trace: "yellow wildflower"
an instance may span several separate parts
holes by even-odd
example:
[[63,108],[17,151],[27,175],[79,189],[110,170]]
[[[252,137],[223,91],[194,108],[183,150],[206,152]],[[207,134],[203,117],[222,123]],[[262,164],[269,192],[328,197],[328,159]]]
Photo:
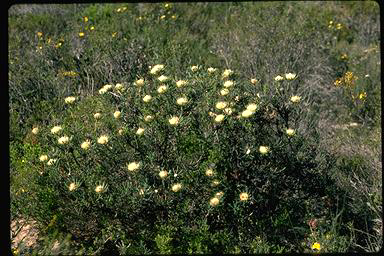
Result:
[[210,168],[208,168],[205,173],[205,175],[210,177],[214,175],[214,171]]
[[46,161],[48,160],[48,156],[46,155],[41,155],[39,159],[41,162]]
[[173,117],[168,120],[171,125],[177,125],[179,122],[179,117],[173,116],[175,117]]
[[84,37],[85,33],[83,32],[79,32],[78,36],[79,34],[79,37]]
[[147,122],[151,122],[149,121],[153,120],[153,116],[149,115],[148,115],[144,117],[144,121]]
[[113,117],[117,119],[121,116],[121,112],[119,111],[115,111],[113,115],[115,116]]
[[176,86],[179,87],[181,87],[187,84],[187,81],[183,80],[180,80],[176,82]]
[[151,101],[152,97],[151,95],[145,95],[147,96],[143,97],[143,101],[147,103],[147,102]]
[[162,19],[163,19],[167,16],[163,15],[159,18]]
[[94,116],[95,119],[99,119],[101,117],[101,113],[95,113]]
[[104,144],[108,143],[108,136],[104,135],[103,135],[99,137],[97,142],[100,144]]
[[84,141],[81,145],[81,148],[85,150],[89,149],[91,143],[90,140],[88,140]]
[[83,17],[84,21],[84,22],[88,22],[88,17],[86,16]]
[[49,159],[47,163],[48,166],[50,166],[54,164],[57,160],[58,159]]
[[321,250],[321,246],[320,243],[316,242],[312,244],[312,248],[313,250],[317,250],[320,251]]
[[336,25],[336,29],[338,29],[339,30],[343,28],[341,27],[343,27],[341,23],[339,23]]
[[78,186],[75,182],[71,182],[73,183],[70,183],[69,188],[68,186],[69,191],[74,191]]
[[181,97],[177,99],[177,104],[180,105],[185,105],[188,101],[188,99],[184,97]]
[[242,117],[247,118],[254,114],[254,111],[252,111],[248,109],[247,109],[245,110],[241,113],[241,115]]
[[214,120],[215,120],[215,122],[219,123],[223,121],[225,117],[223,114],[220,114],[216,116]]
[[231,115],[233,111],[232,112],[232,108],[225,108],[223,112],[228,115]]
[[290,100],[292,101],[290,102],[297,103],[300,101],[301,97],[299,96],[292,96]]
[[145,129],[143,128],[138,128],[136,132],[137,135],[143,135]]
[[229,87],[233,86],[234,82],[230,80],[228,80],[224,82],[224,86],[225,88],[229,88]]
[[275,81],[280,81],[284,79],[284,77],[283,77],[279,75],[275,77]]
[[163,170],[159,172],[159,175],[161,179],[163,179],[167,177],[168,176],[168,172],[165,170]]
[[210,199],[210,205],[213,207],[217,206],[219,203],[219,199],[216,197],[214,197]]
[[195,72],[196,71],[197,71],[199,67],[196,65],[195,65],[191,67],[191,71]]
[[151,74],[155,74],[162,70],[163,68],[164,70],[164,65],[160,64],[158,64],[154,66],[150,71]]
[[215,195],[215,198],[216,196],[219,200],[224,194],[224,192],[220,191],[221,192],[217,192]]
[[359,94],[359,98],[360,100],[364,100],[367,96],[367,93],[365,92],[363,92]]
[[248,193],[244,192],[240,194],[240,200],[243,201],[247,201],[249,197]]
[[165,92],[167,90],[167,86],[163,85],[160,85],[157,90],[158,93],[161,94]]
[[286,75],[285,73],[285,78],[288,80],[292,80],[296,78],[296,74],[292,73],[287,73]]
[[43,35],[43,33],[41,32],[37,32],[38,37],[42,37]]
[[216,108],[221,110],[222,109],[226,108],[228,105],[228,103],[226,102],[217,102],[216,104]]
[[286,134],[289,136],[293,136],[295,134],[295,130],[290,128],[288,129],[286,129]]
[[207,69],[208,73],[214,73],[216,70],[216,68],[210,67]]
[[92,26],[91,25],[90,30],[94,30],[94,26]]
[[73,103],[76,99],[75,97],[71,96],[70,97],[66,97],[65,99],[65,103],[69,104]]
[[132,162],[130,163],[129,163],[127,167],[129,171],[133,171],[137,170],[140,166],[140,163],[138,162]]
[[172,190],[173,192],[177,192],[181,190],[182,186],[180,183],[177,183],[172,186]]
[[224,72],[222,74],[222,78],[227,78],[234,72],[232,70],[228,69],[224,70]]
[[33,135],[34,134],[37,134],[39,130],[39,128],[38,127],[34,127],[32,130]]
[[69,141],[69,137],[67,136],[63,136],[59,138],[58,141],[59,144],[67,144]]
[[230,91],[226,88],[225,88],[221,90],[220,93],[223,97],[224,96],[228,94],[229,92]]
[[119,83],[118,82],[115,86],[115,89],[119,91],[123,90],[124,88],[123,84]]
[[54,134],[58,133],[62,128],[61,126],[55,126],[51,129],[51,133]]
[[253,79],[255,78],[251,79],[251,83],[255,85],[258,81],[256,80],[258,79]]
[[259,148],[259,152],[262,154],[266,154],[270,151],[269,147],[265,146],[260,146]]
[[158,80],[161,82],[164,82],[168,80],[168,77],[163,75],[162,74],[159,78],[158,76]]
[[220,181],[218,180],[213,180],[212,182],[212,186],[215,187],[219,185],[220,183]]
[[257,107],[258,107],[257,104],[253,103],[252,103],[248,105],[247,105],[246,109],[252,111],[252,112],[256,111]]
[[106,185],[105,184],[101,184],[101,185],[96,186],[95,191],[96,193],[100,193],[105,192],[106,189]]
[[143,80],[142,78],[137,80],[133,83],[138,86],[143,86],[144,84],[144,79]]

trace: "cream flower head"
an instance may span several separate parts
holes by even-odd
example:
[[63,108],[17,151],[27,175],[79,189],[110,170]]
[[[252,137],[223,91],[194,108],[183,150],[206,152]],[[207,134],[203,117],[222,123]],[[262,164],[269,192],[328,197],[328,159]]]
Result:
[[211,185],[214,187],[218,186],[220,183],[220,181],[218,180],[213,180]]
[[143,135],[145,129],[143,128],[138,128],[136,132],[137,135]]
[[94,116],[95,119],[99,119],[101,117],[101,113],[95,113]]
[[178,98],[176,102],[177,102],[178,105],[184,105],[188,103],[188,99],[185,97],[181,97],[179,98]]
[[175,117],[173,117],[168,120],[171,125],[177,125],[179,122],[179,117],[173,116]]
[[258,81],[259,80],[253,78],[249,81],[251,81],[251,83],[255,85]]
[[177,184],[172,185],[172,190],[173,192],[177,192],[181,190],[182,186],[180,183],[175,183]]
[[162,70],[163,68],[164,70],[164,65],[160,64],[159,64],[155,65],[155,66],[151,68],[150,73],[154,75],[155,74]]
[[137,86],[143,86],[144,84],[144,79],[142,78],[137,80],[133,83]]
[[299,96],[292,96],[290,100],[292,101],[290,102],[297,103],[300,101],[301,97]]
[[234,72],[232,70],[228,69],[224,70],[224,71],[222,75],[223,78],[227,78]]
[[158,76],[158,80],[161,82],[164,82],[168,80],[170,78],[166,77],[168,76],[162,75],[159,77]]
[[69,137],[67,136],[63,136],[59,138],[58,141],[59,144],[67,144],[69,141]]
[[295,130],[290,128],[288,129],[286,129],[286,134],[289,136],[293,136],[295,134]]
[[149,115],[148,115],[144,117],[144,121],[147,122],[149,122],[153,120],[153,116]]
[[187,84],[187,81],[183,80],[180,80],[176,82],[176,86],[179,87],[181,87]]
[[220,201],[217,197],[214,197],[210,199],[210,204],[213,208],[214,207],[218,205]]
[[39,159],[41,162],[46,161],[48,160],[48,156],[46,155],[41,155],[39,158]]
[[65,99],[65,103],[69,104],[73,103],[76,99],[75,97],[71,96],[70,97],[66,97]]
[[138,162],[133,162],[129,163],[127,167],[129,171],[134,171],[138,169],[139,169],[140,165],[140,163]]
[[216,108],[221,110],[222,109],[226,108],[228,105],[228,103],[226,102],[217,102],[216,104]]
[[209,74],[210,72],[210,74],[215,72],[217,69],[212,67],[209,67],[207,70]]
[[99,144],[104,144],[108,143],[108,137],[109,136],[103,135],[99,137],[97,141]]
[[121,116],[121,112],[119,111],[115,111],[113,115],[115,116],[113,117],[117,119]]
[[57,160],[58,159],[49,159],[47,163],[48,166],[50,166],[54,164]]
[[224,86],[225,88],[229,88],[229,87],[233,86],[234,82],[230,80],[228,80],[224,82]]
[[232,108],[228,107],[229,108],[225,108],[223,112],[227,115],[231,115],[233,111],[232,112]]
[[254,112],[248,109],[244,110],[241,114],[242,117],[247,118],[254,114]]
[[242,201],[246,201],[250,198],[249,197],[248,193],[244,192],[243,191],[240,195],[240,200]]
[[257,107],[258,107],[257,104],[253,103],[252,103],[248,105],[247,105],[246,109],[252,111],[252,112],[256,111]]
[[69,191],[73,191],[77,189],[78,185],[74,182],[70,183],[68,187]]
[[284,77],[283,77],[279,75],[275,77],[275,81],[279,81],[284,80]]
[[216,196],[219,200],[224,194],[224,192],[220,191],[221,192],[217,192],[215,195],[215,198]]
[[210,168],[208,168],[205,173],[205,175],[210,177],[214,175],[214,171]]
[[158,93],[161,94],[165,92],[166,92],[167,88],[167,86],[165,85],[160,85],[157,90]]
[[34,127],[32,130],[32,133],[36,135],[37,133],[38,135],[39,129],[38,127]]
[[51,129],[51,133],[54,134],[58,133],[61,129],[62,131],[62,127],[60,126],[55,126]]
[[143,101],[147,103],[147,102],[151,101],[152,97],[151,95],[147,95],[143,97]]
[[122,91],[124,88],[123,84],[119,83],[118,82],[115,86],[115,89],[119,91]]
[[191,71],[196,72],[197,71],[199,67],[196,65],[195,65],[191,67]]
[[230,91],[226,88],[225,88],[221,90],[220,93],[223,97],[224,96],[228,94],[229,92]]
[[168,176],[168,172],[165,170],[163,170],[159,172],[159,175],[161,179],[163,179],[167,177]]
[[95,191],[97,193],[101,193],[106,191],[106,185],[105,184],[101,184],[101,185],[96,186]]
[[215,122],[219,123],[223,121],[225,117],[225,116],[226,115],[220,114],[216,116],[214,120],[215,120]]
[[124,131],[123,129],[119,129],[118,132],[119,135],[123,135]]
[[270,151],[269,147],[265,146],[260,146],[259,148],[259,152],[262,154],[266,154]]
[[104,94],[105,93],[113,87],[111,86],[113,85],[108,84],[104,85],[99,91],[99,94]]
[[292,80],[296,78],[296,74],[292,73],[287,73],[286,75],[285,73],[285,78],[288,80]]
[[81,145],[81,148],[85,150],[89,149],[89,148],[91,144],[90,140],[88,140],[84,141]]

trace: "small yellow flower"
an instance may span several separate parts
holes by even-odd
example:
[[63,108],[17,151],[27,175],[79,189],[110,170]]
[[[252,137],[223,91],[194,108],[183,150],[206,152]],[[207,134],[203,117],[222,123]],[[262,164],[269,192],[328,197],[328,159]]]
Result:
[[101,184],[101,185],[96,186],[95,191],[97,193],[101,193],[106,191],[106,188],[105,184]]
[[65,103],[69,104],[73,103],[76,99],[75,97],[71,96],[70,97],[66,97],[65,99]]
[[56,44],[55,43],[55,48],[58,48],[62,46],[62,43],[60,42]]
[[215,195],[215,198],[216,196],[219,200],[224,194],[224,192],[220,191],[221,192],[217,192]]
[[88,22],[88,17],[86,16],[83,17],[84,21],[84,22]]
[[210,177],[214,175],[214,171],[212,169],[208,168],[205,173],[205,175]]
[[36,135],[39,131],[39,128],[38,127],[34,127],[32,130],[32,133]]
[[226,102],[217,102],[216,104],[216,108],[221,110],[222,109],[226,108],[228,105],[228,103]]
[[293,136],[295,134],[295,130],[290,128],[288,129],[286,129],[286,134],[289,136]]
[[172,19],[176,19],[176,16],[174,15],[171,16]]
[[177,192],[181,190],[182,186],[180,183],[177,183],[172,186],[172,190],[173,192]]
[[119,111],[115,111],[113,115],[114,117],[114,118],[118,119],[121,115],[121,112]]
[[143,80],[142,78],[137,80],[133,83],[138,86],[143,86],[144,84],[144,79]]
[[224,72],[222,74],[222,78],[227,78],[234,72],[232,70],[228,69],[224,70]]
[[90,30],[94,30],[94,26],[92,26],[91,25]]
[[254,112],[248,109],[244,110],[241,114],[242,117],[247,118],[254,114]]
[[348,57],[346,53],[343,53],[340,57],[340,59],[344,60],[348,59]]
[[79,32],[78,36],[79,34],[79,37],[84,37],[85,33],[83,32]]
[[265,146],[260,146],[259,148],[259,152],[262,154],[266,154],[270,151],[269,147]]
[[297,103],[300,101],[301,97],[299,96],[292,96],[290,100],[292,101],[290,102]]
[[219,123],[223,121],[225,117],[225,116],[226,115],[220,114],[216,116],[214,120],[215,120],[215,122]]
[[77,189],[78,185],[74,182],[72,182],[71,184],[70,182],[69,188],[68,186],[69,191],[75,191],[73,190]]
[[251,83],[255,85],[258,81],[256,80],[258,79],[253,79],[255,78],[251,79]]
[[124,130],[123,129],[119,129],[118,132],[119,135],[123,135]]
[[180,80],[176,82],[176,86],[179,87],[181,87],[187,84],[187,81],[183,80]]
[[176,102],[177,102],[178,105],[186,105],[184,104],[188,103],[188,99],[184,97],[179,97],[181,98],[178,98]]
[[46,155],[41,155],[39,159],[41,162],[47,161],[48,160],[48,156]]
[[153,120],[153,116],[149,115],[148,115],[144,117],[144,121],[147,122],[151,122],[149,121]]
[[160,82],[164,82],[168,80],[168,77],[164,75],[160,75],[162,76],[158,77],[158,79]]
[[361,92],[363,93],[360,93],[358,97],[359,97],[360,100],[364,100],[367,96],[367,93],[365,92]]
[[240,200],[243,201],[247,201],[249,197],[248,193],[244,192],[240,194]]
[[108,143],[108,136],[104,135],[103,135],[99,137],[97,142],[100,144],[104,144]]
[[225,88],[221,90],[220,93],[223,97],[224,96],[228,94],[229,92],[230,91],[226,88]]
[[84,141],[81,145],[81,148],[85,150],[89,149],[91,143],[90,140],[88,140]]
[[196,72],[197,71],[199,67],[196,65],[195,65],[191,67],[191,71]]
[[219,203],[220,202],[218,198],[216,197],[214,197],[210,199],[210,205],[213,207],[217,206]]
[[220,183],[220,181],[218,180],[213,180],[212,182],[212,186],[215,187],[219,185]]
[[258,107],[257,104],[253,103],[252,103],[248,105],[247,105],[246,109],[252,111],[252,112],[256,111],[257,107]]
[[217,69],[212,67],[209,67],[207,70],[209,74],[210,72],[210,74],[215,72]]
[[321,246],[320,243],[316,242],[312,244],[312,248],[313,250],[317,250],[320,251],[321,250]]
[[54,134],[58,133],[61,129],[62,131],[62,127],[60,126],[55,126],[51,129],[51,133]]
[[147,103],[147,102],[151,101],[152,97],[151,95],[146,95],[143,99],[143,101]]
[[233,86],[234,82],[230,80],[228,80],[224,82],[224,86],[225,88],[229,88],[229,87]]
[[163,68],[164,70],[164,65],[160,64],[158,64],[154,66],[150,71],[151,74],[155,74],[162,70]]
[[284,77],[283,77],[279,75],[275,77],[275,81],[280,81],[284,79]]
[[336,25],[336,29],[340,30],[342,27],[342,25],[343,24],[339,23]]
[[113,87],[111,86],[113,85],[108,84],[104,85],[99,91],[99,94],[104,94],[105,93]]
[[127,167],[129,171],[134,171],[138,169],[139,169],[140,165],[140,163],[138,162],[133,162],[129,163]]
[[117,32],[113,32],[112,35],[112,37],[115,37],[117,34]]
[[232,112],[232,108],[225,108],[223,112],[227,115],[231,115],[233,111]]
[[207,114],[211,117],[214,117],[218,114],[212,113],[214,112],[210,112]]
[[140,189],[139,191],[139,195],[144,195],[144,189]]
[[62,136],[64,137],[60,137],[58,140],[58,143],[61,144],[67,144],[69,141],[69,137],[67,136]]
[[43,33],[41,32],[37,32],[38,37],[42,37],[43,35]]
[[177,125],[179,122],[179,117],[173,116],[175,117],[173,117],[168,120],[171,125]]
[[99,119],[101,117],[101,113],[95,113],[94,116],[95,119]]
[[341,85],[342,84],[342,80],[340,79],[336,79],[334,83],[334,84],[336,87]]
[[119,91],[122,91],[124,88],[123,84],[119,83],[118,82],[115,86],[115,89]]
[[296,78],[296,74],[292,73],[287,73],[286,75],[285,73],[285,78],[288,80],[292,80]]
[[47,163],[48,166],[50,166],[54,164],[57,160],[58,159],[49,159]]
[[143,135],[145,129],[143,128],[138,128],[136,132],[137,135]]
[[159,172],[159,175],[161,179],[163,179],[167,177],[168,176],[168,172],[165,170],[163,170]]
[[167,16],[163,15],[159,18],[162,19],[163,19]]
[[168,8],[170,8],[170,4],[168,3],[167,3],[163,6],[167,9]]
[[161,94],[165,92],[167,90],[167,86],[163,85],[160,85],[157,90],[158,93]]

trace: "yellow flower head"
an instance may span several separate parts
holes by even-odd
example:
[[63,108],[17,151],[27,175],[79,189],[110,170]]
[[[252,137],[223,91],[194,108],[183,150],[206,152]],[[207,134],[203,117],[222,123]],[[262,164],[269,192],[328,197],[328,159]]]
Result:
[[229,87],[233,86],[234,82],[230,80],[228,80],[224,82],[224,86],[225,88],[229,88]]
[[105,184],[101,184],[101,185],[96,186],[95,191],[97,193],[101,193],[106,191],[106,188]]
[[91,25],[90,30],[94,30],[94,26],[92,26]]
[[296,78],[296,74],[292,73],[287,73],[286,75],[285,73],[285,78],[288,80],[292,80]]
[[215,187],[219,185],[220,183],[220,181],[218,180],[213,180],[212,182],[212,186]]
[[221,110],[222,109],[226,108],[228,105],[228,103],[226,102],[217,102],[216,104],[216,108]]
[[38,127],[34,127],[32,130],[33,135],[34,134],[37,134],[39,130],[39,128]]
[[249,197],[248,193],[244,192],[240,194],[240,200],[243,201],[247,201]]
[[99,144],[104,144],[108,143],[108,137],[109,136],[103,135],[99,137],[97,141]]
[[179,87],[181,87],[187,84],[187,81],[183,80],[180,80],[176,82],[176,86]]
[[143,135],[145,129],[143,128],[138,128],[136,132],[137,135]]
[[173,116],[175,117],[173,117],[168,120],[171,125],[177,125],[179,122],[179,117]]
[[288,129],[286,129],[286,134],[289,136],[293,136],[295,134],[295,130],[290,128]]
[[99,94],[104,94],[105,93],[113,87],[111,86],[113,85],[108,84],[104,85],[99,91]]
[[101,117],[101,113],[95,113],[94,116],[95,119],[99,119]]
[[119,135],[123,135],[124,130],[123,129],[119,129],[118,132]]
[[133,83],[138,86],[143,86],[144,84],[144,79],[143,80],[142,78],[137,80]]
[[214,207],[218,205],[220,201],[217,197],[214,197],[210,199],[210,204],[213,208]]
[[284,77],[283,77],[279,75],[275,77],[275,81],[280,81],[284,79]]
[[65,103],[69,104],[73,103],[76,99],[75,97],[71,96],[70,97],[66,97],[65,99]]
[[91,143],[90,140],[88,140],[84,141],[81,145],[81,148],[85,150],[89,149]]
[[258,81],[256,80],[258,79],[253,79],[255,78],[251,79],[251,83],[255,85]]
[[191,71],[196,72],[197,71],[199,67],[196,65],[195,65],[191,67]]
[[214,171],[212,169],[208,168],[205,173],[205,175],[210,177],[214,175]]
[[215,120],[215,122],[219,123],[223,121],[225,117],[225,116],[226,115],[220,114],[216,116],[214,120]]
[[233,111],[232,112],[232,108],[228,108],[230,107],[226,108],[225,108],[223,112],[227,115],[231,115]]
[[79,32],[78,36],[79,34],[79,37],[84,37],[85,33],[83,32]]
[[86,16],[83,17],[84,21],[84,22],[88,22],[88,17]]
[[336,29],[340,30],[342,27],[342,25],[343,24],[339,23],[336,25]]
[[178,98],[176,102],[177,102],[178,105],[185,105],[188,101],[188,99],[184,97],[179,97],[181,98]]
[[247,118],[254,114],[254,112],[248,109],[244,110],[241,114],[242,117]]
[[143,97],[143,101],[147,103],[147,102],[151,101],[152,97],[151,95],[145,95],[147,96]]
[[163,170],[159,172],[159,175],[161,179],[163,179],[167,177],[168,176],[168,172],[165,170]]
[[163,69],[164,69],[164,65],[160,64],[159,64],[155,65],[155,66],[151,68],[150,73],[154,75],[155,74],[156,74]]
[[216,70],[216,68],[210,67],[207,69],[208,73],[210,73],[210,74],[215,72]]
[[160,85],[157,90],[158,93],[161,94],[165,92],[167,90],[167,86],[163,85]]
[[46,155],[41,155],[39,159],[41,162],[47,161],[48,160],[48,156]]
[[181,190],[182,186],[180,183],[177,183],[171,186],[173,187],[171,188],[173,192],[177,192]]
[[269,147],[265,146],[260,146],[259,148],[259,152],[262,154],[266,154],[270,151]]
[[58,133],[61,129],[62,131],[62,127],[60,126],[55,126],[51,129],[51,133],[54,134]]
[[159,18],[162,19],[163,19],[167,16],[163,15]]
[[121,112],[119,111],[115,111],[113,115],[114,117],[114,118],[118,119],[121,115]]
[[365,92],[363,92],[359,94],[359,98],[360,100],[364,100],[367,96],[367,93]]
[[312,244],[312,248],[313,250],[317,250],[320,251],[321,250],[321,246],[320,243],[316,242]]
[[68,186],[69,191],[75,191],[73,190],[77,189],[78,185],[74,182],[72,182],[71,184],[70,182],[69,188]]
[[232,70],[228,69],[224,70],[224,72],[222,74],[222,78],[227,78],[234,72]]
[[54,164],[57,160],[58,159],[49,159],[47,163],[48,166],[50,166]]
[[115,86],[115,89],[118,91],[122,91],[124,88],[123,84],[119,83],[118,82]]
[[133,162],[129,163],[127,167],[129,171],[134,171],[138,169],[139,169],[140,165],[140,163],[138,162]]
[[37,32],[38,37],[42,37],[43,35],[43,33],[41,32]]
[[149,115],[148,115],[144,117],[144,121],[147,122],[151,122],[149,121],[153,120],[153,116]]
[[297,103],[300,101],[301,97],[299,96],[292,96],[290,100],[292,101],[290,102]]
[[221,90],[220,93],[223,97],[224,96],[228,94],[229,92],[230,91],[226,88],[225,88]]
[[252,112],[256,111],[257,107],[258,107],[257,104],[253,103],[252,103],[248,105],[247,105],[246,109],[252,111]]
[[168,77],[164,75],[160,75],[162,76],[158,77],[158,79],[160,82],[164,82],[168,80]]
[[215,195],[215,198],[216,196],[219,200],[224,194],[224,192],[220,191],[221,192],[217,192]]
[[58,141],[59,144],[67,144],[69,141],[69,137],[67,136],[63,136],[59,138]]

